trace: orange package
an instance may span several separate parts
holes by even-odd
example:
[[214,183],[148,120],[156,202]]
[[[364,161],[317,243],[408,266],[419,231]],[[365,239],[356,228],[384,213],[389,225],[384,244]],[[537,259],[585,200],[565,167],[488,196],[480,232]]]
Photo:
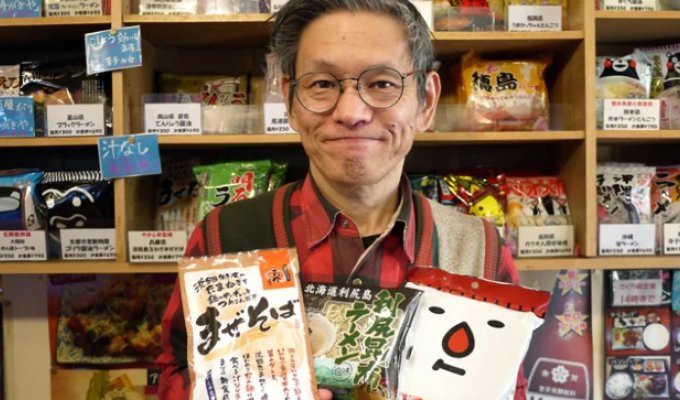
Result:
[[549,130],[549,106],[547,89],[544,78],[544,71],[550,63],[550,58],[531,60],[483,60],[471,51],[462,58],[462,86],[460,92],[462,102],[465,106],[465,119],[470,130],[477,131],[532,131]]

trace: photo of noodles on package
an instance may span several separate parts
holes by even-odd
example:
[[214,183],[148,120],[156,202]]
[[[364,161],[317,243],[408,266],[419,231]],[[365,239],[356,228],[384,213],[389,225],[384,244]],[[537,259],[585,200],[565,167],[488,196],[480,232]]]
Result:
[[188,337],[188,359],[192,385],[191,400],[284,398],[303,400],[318,399],[308,336],[308,327],[301,295],[297,256],[294,249],[272,249],[228,254],[216,257],[184,258],[179,262],[179,276]]

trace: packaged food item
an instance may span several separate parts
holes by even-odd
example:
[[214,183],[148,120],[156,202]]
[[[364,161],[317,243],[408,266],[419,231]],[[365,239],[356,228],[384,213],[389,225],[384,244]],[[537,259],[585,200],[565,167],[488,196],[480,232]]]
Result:
[[544,78],[544,71],[550,63],[548,59],[526,60],[483,60],[471,51],[462,58],[462,77],[461,100],[466,106],[465,117],[469,124],[469,129],[474,131],[543,130],[549,129],[549,106],[547,89]]
[[198,185],[195,174],[193,172],[193,167],[198,163],[195,161],[174,161],[165,163],[164,164],[163,172],[160,179],[158,189],[158,195],[156,225],[156,230],[183,231],[190,235],[194,228],[197,218],[196,198],[198,195]]
[[0,230],[38,230],[42,228],[42,223],[38,217],[36,204],[38,203],[36,189],[43,176],[43,172],[36,170],[14,169],[8,170],[0,171]]
[[20,79],[20,65],[0,65],[0,96],[14,96],[19,95]]
[[517,254],[517,244],[520,226],[572,225],[569,208],[563,183],[558,177],[544,176],[537,177],[507,177],[506,244],[513,254]]
[[602,224],[643,224],[652,223],[651,196],[652,184],[655,174],[655,168],[636,165],[608,165],[598,165],[597,176],[598,222]]
[[415,176],[410,176],[409,179],[413,190],[421,193],[427,197],[438,202],[440,201],[440,195],[439,182],[441,177],[434,175],[424,175],[420,176],[419,175]]
[[408,307],[417,303],[419,292],[412,289],[387,289],[343,286],[324,284],[305,283],[302,288],[310,333],[317,385],[334,390],[334,399],[341,400],[366,399],[387,399],[388,395],[385,380],[387,357]]
[[659,94],[657,98],[661,100],[661,108],[660,129],[680,129],[680,86],[676,86],[665,90]]
[[662,250],[663,246],[664,230],[663,226],[666,224],[680,223],[680,166],[674,165],[672,166],[662,166],[656,167],[656,175],[653,183],[652,200],[652,210],[656,226],[657,242],[657,248]]
[[318,398],[313,370],[312,355],[299,278],[299,268],[295,249],[273,249],[229,254],[210,258],[185,258],[179,262],[179,275],[188,339],[188,359],[191,382],[191,399],[198,400],[253,397],[259,399],[263,397],[294,398],[305,400]]
[[285,181],[285,178],[288,166],[287,162],[278,161],[272,160],[268,180],[267,191],[273,191],[282,186]]
[[503,9],[504,4],[502,0],[475,0],[471,1],[463,0],[433,0],[433,25],[435,31],[490,31],[502,29],[504,16]]
[[[561,6],[562,10],[562,30],[568,30],[568,0],[505,0],[507,10],[507,7],[515,5],[536,6]],[[508,20],[507,13],[506,10],[506,20]]]
[[606,357],[606,379],[604,387],[605,399],[611,400],[634,399],[668,398],[669,392],[670,357],[666,356],[638,356],[624,357]]
[[398,374],[396,385],[392,384],[398,399],[449,400],[454,393],[464,394],[465,399],[512,399],[515,390],[517,374],[529,345],[533,331],[541,325],[550,300],[550,293],[461,275],[451,274],[434,268],[414,268],[409,271],[407,287],[423,290],[415,315],[400,329],[397,355],[392,360]]
[[648,47],[638,49],[647,56],[651,63],[652,67],[651,91],[649,96],[656,98],[665,90],[675,87],[680,86],[680,43],[662,46]]
[[485,218],[495,224],[497,228],[502,230],[505,224],[506,186],[506,178],[504,174],[488,174],[484,177],[480,176],[447,174],[441,180],[442,193],[441,200],[442,204],[448,204],[453,205],[458,208],[461,212]]

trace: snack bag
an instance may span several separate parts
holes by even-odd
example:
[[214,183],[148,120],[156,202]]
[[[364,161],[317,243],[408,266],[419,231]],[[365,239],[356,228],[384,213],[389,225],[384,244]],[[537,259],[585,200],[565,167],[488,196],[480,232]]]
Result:
[[529,345],[533,331],[541,325],[550,300],[550,293],[467,276],[452,274],[434,268],[414,268],[409,271],[407,287],[423,290],[416,312],[408,322],[403,325],[399,335],[398,352],[392,359],[391,368],[399,374],[395,385],[391,385],[399,399],[448,400],[452,398],[479,399],[513,399],[517,374]]
[[193,231],[197,218],[197,210],[195,205],[195,201],[198,194],[198,184],[193,169],[195,162],[189,161],[176,161],[164,164],[163,173],[160,179],[158,189],[158,206],[156,220],[156,229],[160,230],[179,231],[186,231],[188,236]]
[[660,128],[663,130],[680,129],[680,86],[676,86],[665,90],[659,94],[657,98],[662,100],[661,105],[661,109]]
[[12,169],[14,170],[8,170],[0,171],[0,230],[40,230],[42,225],[37,215],[36,208],[36,187],[43,177],[43,172],[35,170]]
[[547,130],[549,126],[549,108],[547,88],[544,79],[544,72],[550,62],[546,59],[538,60],[521,60],[489,61],[480,59],[475,53],[471,52],[463,56],[462,63],[463,72],[461,93],[462,103],[466,104],[465,117],[469,124],[469,129],[476,131],[490,131]]
[[188,360],[191,379],[191,400],[252,398],[293,398],[302,400],[317,399],[317,393],[308,334],[308,327],[301,295],[297,257],[294,249],[273,249],[229,254],[207,258],[183,258],[179,264],[179,276],[188,337]]
[[410,289],[388,289],[341,286],[324,284],[304,283],[303,288],[304,300],[310,332],[316,379],[319,386],[334,390],[334,400],[375,399],[386,399],[388,395],[384,378],[387,361],[386,356],[393,343],[402,320],[410,304],[415,304],[420,292]]
[[652,184],[655,174],[655,167],[646,167],[638,165],[598,165],[596,178],[597,182],[598,220],[601,224],[646,224],[652,222],[651,198]]
[[502,231],[505,224],[506,186],[506,178],[504,174],[491,175],[484,177],[477,176],[448,174],[443,177],[441,181],[442,191],[442,204],[449,204],[454,205],[460,212],[488,219],[491,222]]
[[657,249],[663,249],[664,229],[664,224],[671,224],[680,223],[680,166],[675,165],[673,166],[660,166],[656,168],[656,175],[653,183],[652,200],[652,210],[656,227]]
[[670,45],[642,48],[638,50],[642,52],[648,57],[652,65],[651,98],[657,98],[665,90],[675,87],[680,86],[680,43]]

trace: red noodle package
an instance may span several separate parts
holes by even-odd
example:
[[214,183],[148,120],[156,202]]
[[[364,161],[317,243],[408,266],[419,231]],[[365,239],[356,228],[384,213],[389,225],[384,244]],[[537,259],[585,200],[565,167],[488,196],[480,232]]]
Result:
[[541,325],[550,300],[550,293],[467,276],[453,274],[433,268],[414,268],[409,271],[407,287],[416,288],[423,291],[417,308],[401,329],[395,354],[392,358],[392,371],[398,371],[389,385],[399,399],[420,400],[448,400],[457,396],[468,399],[513,399],[517,374],[530,342],[533,331]]
[[188,357],[192,384],[191,395],[192,400],[254,398],[293,398],[301,400],[318,399],[306,319],[301,295],[296,252],[290,248],[236,253],[207,258],[184,258],[179,263],[179,275],[188,336]]

